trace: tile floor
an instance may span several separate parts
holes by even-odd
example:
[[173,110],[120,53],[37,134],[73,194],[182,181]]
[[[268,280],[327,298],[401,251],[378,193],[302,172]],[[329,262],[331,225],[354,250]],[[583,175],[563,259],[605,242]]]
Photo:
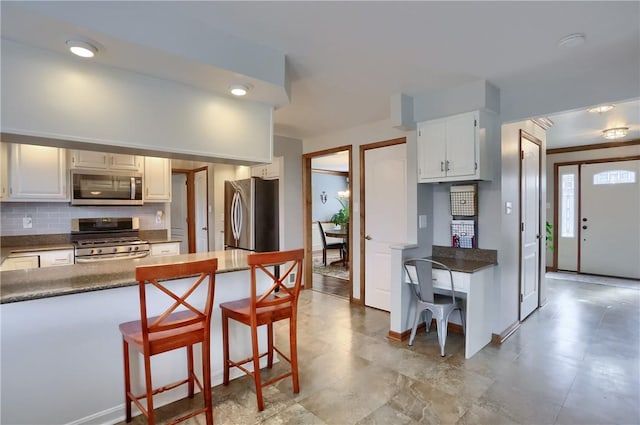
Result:
[[[464,360],[462,335],[449,334],[445,358],[440,358],[435,332],[419,334],[413,347],[386,340],[389,318],[387,313],[367,308],[349,305],[347,300],[313,291],[302,291],[299,308],[299,345],[301,393],[292,394],[290,379],[265,389],[265,411],[257,412],[252,382],[245,377],[235,380],[227,387],[220,386],[213,388],[215,424],[600,424],[640,424],[640,281],[637,289],[615,287],[566,280],[548,279],[549,302],[529,317],[515,334],[500,346],[489,345],[471,359]],[[166,421],[188,407],[190,401],[181,401],[160,409],[160,421]],[[204,417],[195,417],[188,424],[204,424]],[[147,423],[138,416],[133,423]],[[286,332],[286,328],[280,327],[277,332]]]

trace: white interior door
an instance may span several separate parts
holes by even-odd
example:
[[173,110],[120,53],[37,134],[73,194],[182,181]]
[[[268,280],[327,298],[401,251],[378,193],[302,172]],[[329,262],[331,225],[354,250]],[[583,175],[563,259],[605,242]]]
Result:
[[640,161],[636,160],[581,165],[580,273],[587,273],[640,279],[640,185],[639,181]]
[[390,292],[391,284],[390,245],[401,243],[406,243],[406,234],[407,230],[406,217],[407,204],[406,195],[406,144],[400,144],[387,147],[365,150],[365,212],[366,216],[365,241],[365,305],[387,311],[390,311]]
[[578,164],[562,166],[558,167],[558,180],[556,184],[557,197],[559,205],[557,207],[558,212],[557,247],[557,267],[559,270],[572,271],[577,271],[578,257],[578,191],[579,187],[578,174]]
[[173,239],[180,239],[180,253],[184,254],[188,252],[187,209],[186,174],[177,173],[179,174],[172,174],[172,189],[173,193],[171,205],[171,235]]
[[521,228],[521,265],[520,288],[521,301],[520,310],[520,320],[523,320],[538,307],[538,297],[540,274],[540,151],[539,145],[523,137],[521,141],[522,152],[521,161],[521,194],[520,192],[522,221]]
[[207,175],[208,174],[206,170],[195,172],[194,186],[195,200],[195,224],[196,246],[196,252],[209,252],[208,242],[209,238],[208,225],[208,216]]

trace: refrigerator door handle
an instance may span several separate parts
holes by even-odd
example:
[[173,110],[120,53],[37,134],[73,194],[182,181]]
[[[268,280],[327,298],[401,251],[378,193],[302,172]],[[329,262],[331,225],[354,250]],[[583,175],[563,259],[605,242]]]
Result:
[[233,236],[236,242],[240,239],[240,235],[242,230],[242,222],[243,220],[242,213],[240,192],[235,192],[233,196],[231,207],[231,212],[232,220],[231,224]]

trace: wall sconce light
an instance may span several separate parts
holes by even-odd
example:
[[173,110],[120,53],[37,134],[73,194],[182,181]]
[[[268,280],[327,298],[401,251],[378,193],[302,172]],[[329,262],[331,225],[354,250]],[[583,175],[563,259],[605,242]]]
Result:
[[625,137],[627,135],[629,128],[627,127],[619,127],[615,128],[611,128],[603,130],[603,137],[607,139],[617,139]]
[[338,197],[343,199],[351,197],[350,196],[350,191],[348,190],[344,190],[346,191],[339,191],[338,193]]
[[325,191],[321,191],[323,192],[320,195],[320,199],[323,205],[324,204],[327,202],[327,195]]

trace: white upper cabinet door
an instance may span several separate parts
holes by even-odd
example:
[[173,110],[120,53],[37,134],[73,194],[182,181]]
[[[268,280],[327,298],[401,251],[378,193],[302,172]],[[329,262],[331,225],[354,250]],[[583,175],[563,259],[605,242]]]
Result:
[[447,141],[446,164],[445,168],[448,177],[470,176],[473,177],[476,171],[477,163],[476,149],[477,149],[476,133],[477,113],[468,113],[453,117],[447,121]]
[[52,201],[68,201],[67,184],[66,153],[65,149],[52,147],[21,144],[11,144],[10,149],[10,181],[9,200]]
[[442,121],[436,122],[427,122],[418,124],[418,175],[419,181],[426,179],[440,179],[446,176],[445,170],[446,152],[446,122]]
[[144,157],[144,183],[145,187],[144,194],[144,202],[171,202],[171,164],[168,158]]
[[9,192],[8,181],[8,147],[6,143],[0,143],[0,201],[7,201]]
[[99,152],[79,150],[71,150],[71,168],[78,169],[112,170],[131,171],[139,172],[141,168],[142,157],[134,155],[122,154],[114,154]]
[[113,154],[111,156],[109,169],[114,170],[119,170],[140,171],[141,167],[142,157],[134,155],[120,154]]
[[71,150],[71,168],[98,169],[102,169],[107,170],[109,167],[109,156],[107,153],[79,150]]

